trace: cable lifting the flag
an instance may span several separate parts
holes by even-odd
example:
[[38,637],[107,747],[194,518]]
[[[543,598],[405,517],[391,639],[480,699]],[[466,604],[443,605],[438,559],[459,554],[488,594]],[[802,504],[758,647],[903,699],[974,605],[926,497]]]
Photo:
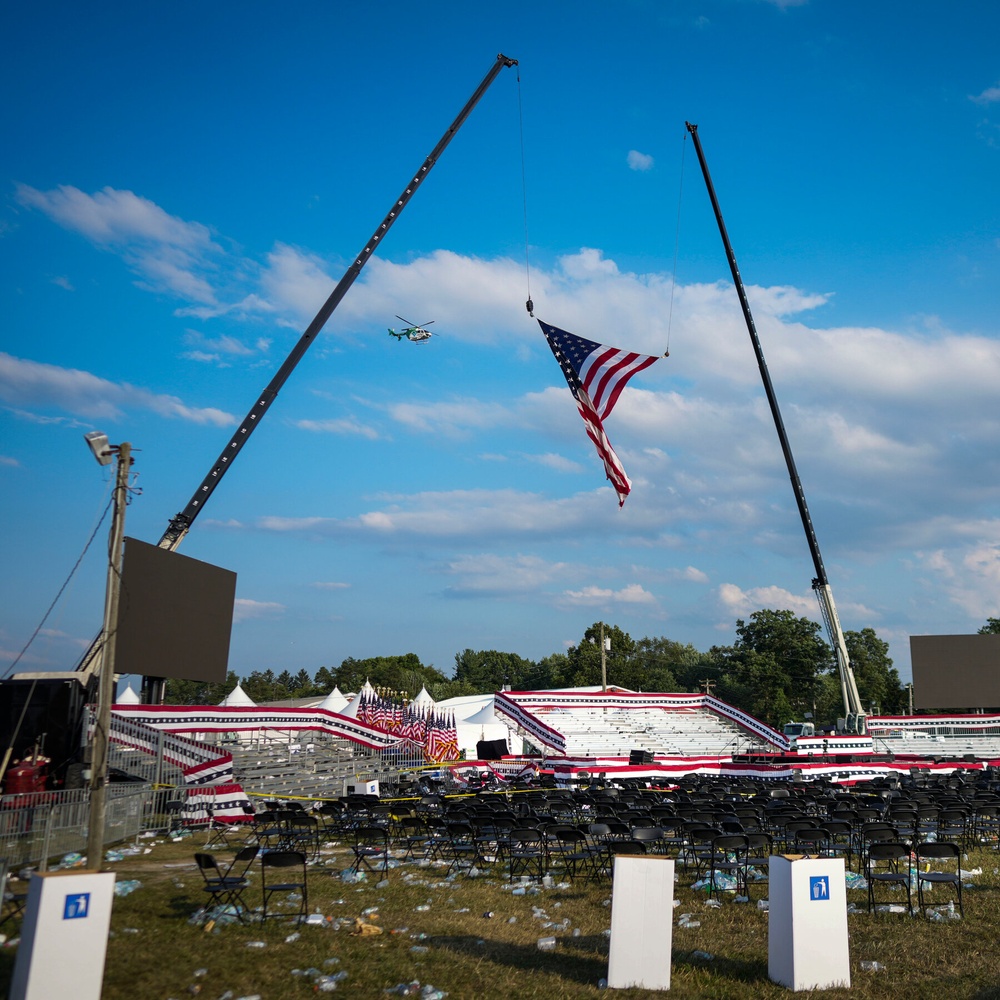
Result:
[[590,438],[604,464],[606,476],[617,492],[620,508],[631,491],[631,484],[604,430],[603,421],[609,416],[626,384],[632,376],[652,365],[659,357],[624,351],[584,339],[538,320],[540,327],[566,379]]

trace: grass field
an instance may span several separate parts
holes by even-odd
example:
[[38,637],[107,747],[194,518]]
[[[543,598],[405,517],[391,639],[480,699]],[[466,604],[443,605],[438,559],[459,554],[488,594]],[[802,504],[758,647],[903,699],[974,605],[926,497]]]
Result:
[[[104,983],[103,1000],[178,1000],[198,994],[203,1000],[257,996],[265,1000],[316,996],[315,977],[292,971],[346,972],[335,993],[358,997],[381,997],[400,984],[416,981],[443,991],[453,1000],[492,1000],[496,998],[585,998],[603,993],[598,982],[607,975],[611,883],[578,880],[568,887],[532,888],[515,896],[502,876],[443,880],[439,870],[407,864],[391,870],[385,883],[344,884],[338,874],[349,865],[350,853],[343,845],[328,845],[309,877],[309,910],[328,917],[323,926],[296,926],[288,919],[207,929],[189,922],[206,897],[199,872],[190,863],[206,836],[200,832],[177,843],[162,839],[136,841],[152,851],[109,864],[121,880],[138,879],[142,887],[115,901]],[[1000,854],[991,846],[970,852],[965,869],[982,869],[965,892],[965,919],[942,922],[888,913],[866,914],[864,891],[849,891],[848,898],[863,910],[849,915],[852,995],[859,998],[1000,999]],[[672,995],[685,998],[778,997],[790,992],[769,981],[767,971],[768,916],[755,904],[768,893],[766,883],[755,885],[748,905],[726,899],[720,908],[708,908],[704,891],[690,889],[690,880],[679,867],[672,959]],[[382,935],[354,936],[349,922],[374,909]],[[16,949],[0,948],[0,996],[6,996]],[[678,927],[676,914],[690,913],[700,928]],[[649,990],[614,990],[621,998],[654,996]],[[538,938],[555,936],[553,951],[539,951]],[[252,906],[260,902],[259,875],[248,896]],[[846,996],[845,990],[812,992],[813,997]],[[885,969],[871,972],[861,963],[879,962]]]

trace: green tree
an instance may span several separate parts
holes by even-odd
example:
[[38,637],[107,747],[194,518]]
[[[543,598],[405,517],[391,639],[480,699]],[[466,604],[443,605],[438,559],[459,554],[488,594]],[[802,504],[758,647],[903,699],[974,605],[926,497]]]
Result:
[[487,693],[501,690],[506,682],[515,690],[522,689],[522,680],[531,673],[536,664],[513,653],[488,650],[475,651],[467,648],[455,657],[456,663],[454,678],[471,686],[475,693]]
[[1000,634],[1000,618],[993,617],[989,617],[985,625],[984,625],[978,629],[977,634]]
[[446,677],[432,666],[424,666],[415,652],[400,655],[371,657],[364,659],[346,658],[334,674],[334,681],[343,693],[359,691],[367,679],[375,688],[403,693],[412,697],[419,693],[420,686],[426,686],[430,694],[436,698],[433,688],[448,681]]
[[164,699],[164,704],[179,705],[218,705],[239,683],[238,674],[230,670],[227,674],[226,681],[221,683],[210,683],[190,680],[168,679]]
[[907,697],[896,669],[892,665],[894,661],[888,656],[889,644],[878,637],[873,628],[867,627],[859,631],[849,631],[844,633],[848,654],[862,703],[866,711],[874,710],[881,714],[896,714],[907,710]]
[[244,691],[251,699],[259,704],[279,700],[285,695],[279,693],[280,689],[274,671],[269,668],[263,671],[255,670],[243,680],[242,685]]
[[630,675],[631,683],[624,685],[634,689],[651,692],[682,692],[701,690],[700,683],[705,676],[704,671],[711,662],[710,655],[699,652],[692,644],[685,644],[662,637],[645,637],[637,641],[632,660],[633,665]]
[[317,690],[317,695],[328,695],[336,684],[333,672],[327,666],[321,666],[317,671],[313,681],[313,685]]
[[821,626],[813,621],[795,616],[791,611],[763,609],[753,613],[747,621],[738,618],[736,625],[737,641],[733,648],[742,653],[752,652],[769,656],[775,670],[784,677],[783,690],[794,715],[800,718],[807,712],[813,712],[817,677],[829,670],[833,662],[831,649],[821,636]]
[[553,653],[534,664],[522,678],[521,683],[521,690],[552,690],[571,685],[570,676],[570,664],[569,657],[564,653]]
[[610,649],[605,653],[606,662],[607,684],[628,687],[624,680],[629,673],[627,667],[635,652],[635,643],[631,636],[617,626],[596,622],[587,629],[580,644],[570,648],[567,654],[569,662],[570,686],[581,686],[600,685],[602,681],[602,655],[601,644],[602,628],[605,641],[610,640]]

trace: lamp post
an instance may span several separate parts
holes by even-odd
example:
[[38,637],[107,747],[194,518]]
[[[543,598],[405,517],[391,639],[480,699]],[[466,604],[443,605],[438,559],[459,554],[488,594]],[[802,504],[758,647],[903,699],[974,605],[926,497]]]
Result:
[[91,745],[90,806],[88,826],[87,857],[88,868],[99,870],[103,854],[108,776],[108,753],[111,710],[114,688],[116,632],[120,591],[123,541],[129,470],[131,465],[131,446],[128,442],[115,446],[109,445],[106,435],[94,431],[84,436],[99,464],[108,465],[117,454],[116,480],[113,495],[113,517],[109,537],[108,565],[96,719]]

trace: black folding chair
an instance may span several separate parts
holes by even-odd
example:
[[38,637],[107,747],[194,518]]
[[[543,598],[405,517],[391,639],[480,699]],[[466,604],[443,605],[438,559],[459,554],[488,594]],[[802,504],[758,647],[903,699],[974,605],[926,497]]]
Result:
[[[925,899],[925,886],[932,888],[936,885],[951,885],[955,890],[959,912],[963,916],[961,867],[962,851],[958,844],[946,842],[928,842],[914,845],[914,856],[917,873],[918,906],[923,914],[931,903]],[[927,862],[937,862],[938,870],[926,871],[919,870]],[[934,906],[941,905],[935,901]]]
[[545,874],[546,864],[545,835],[536,828],[517,828],[510,831],[508,853],[509,875],[512,881],[517,874],[541,877]]
[[387,828],[383,826],[370,825],[357,827],[352,833],[353,842],[351,847],[355,860],[351,867],[355,872],[360,872],[362,867],[373,874],[385,875],[388,870],[389,846],[389,837]]
[[9,871],[6,859],[0,859],[0,927],[1,927],[23,915],[26,905],[27,893],[15,893],[8,890],[9,876]]
[[269,913],[271,898],[274,894],[284,895],[288,901],[294,901],[297,897],[299,904],[298,912],[283,914],[294,917],[299,922],[304,920],[308,911],[306,856],[300,851],[271,851],[261,854],[263,906],[262,920],[266,921],[274,913]]
[[224,823],[216,824],[214,819],[216,806],[213,802],[204,806],[209,820],[204,848],[206,852],[213,847],[223,847],[228,849],[232,847],[229,838],[229,831],[228,824]]
[[713,838],[708,866],[709,897],[727,890],[720,885],[718,876],[727,875],[733,878],[734,882],[732,887],[737,895],[747,896],[749,840],[745,834],[726,834]]
[[902,887],[906,890],[908,914],[913,914],[909,865],[910,853],[910,846],[902,841],[872,842],[868,848],[865,876],[868,884],[868,912],[876,908],[875,890],[878,885]]
[[[208,853],[200,852],[194,855],[195,861],[204,879],[204,889],[210,896],[210,904],[224,907],[232,905],[240,922],[245,922],[243,913],[249,909],[243,898],[243,893],[251,886],[246,874],[257,853],[257,847],[251,846],[240,850],[224,873],[214,856]],[[238,873],[237,866],[242,866]]]

